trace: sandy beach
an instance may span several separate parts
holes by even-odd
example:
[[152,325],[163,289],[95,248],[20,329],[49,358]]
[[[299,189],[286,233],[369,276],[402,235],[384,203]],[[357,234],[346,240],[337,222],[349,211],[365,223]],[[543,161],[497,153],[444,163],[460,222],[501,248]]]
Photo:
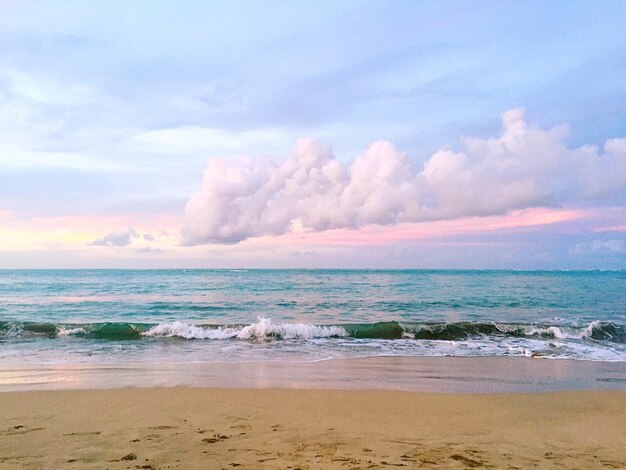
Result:
[[0,395],[0,467],[8,469],[107,468],[111,469],[226,468],[452,468],[624,468],[626,464],[623,453],[626,416],[624,391],[581,391],[527,394],[435,394],[409,392],[349,390],[333,391],[311,390],[186,388],[152,388],[100,390],[8,392]]

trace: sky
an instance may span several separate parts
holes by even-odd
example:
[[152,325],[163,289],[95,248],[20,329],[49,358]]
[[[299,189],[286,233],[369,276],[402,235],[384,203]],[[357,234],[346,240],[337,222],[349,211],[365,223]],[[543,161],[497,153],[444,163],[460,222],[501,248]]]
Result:
[[626,3],[621,1],[520,2],[390,1],[236,1],[220,2],[58,1],[0,0],[0,268],[438,268],[517,269],[626,269]]

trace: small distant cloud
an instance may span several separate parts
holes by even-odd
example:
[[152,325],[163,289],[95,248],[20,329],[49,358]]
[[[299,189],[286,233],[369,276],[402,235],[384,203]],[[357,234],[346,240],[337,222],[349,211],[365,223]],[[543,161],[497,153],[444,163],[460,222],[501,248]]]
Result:
[[594,240],[590,242],[582,243],[577,244],[574,249],[574,252],[578,254],[607,254],[611,255],[620,254],[626,254],[626,241],[619,239],[612,239],[608,240]]
[[149,247],[145,246],[147,247],[141,247],[136,250],[139,253],[159,253],[163,251],[162,249],[154,247]]
[[317,251],[313,250],[308,250],[304,251],[293,251],[288,254],[292,258],[296,258],[313,257],[317,255]]
[[123,247],[127,246],[131,243],[132,239],[138,237],[137,233],[132,229],[123,232],[113,233],[109,233],[104,236],[87,244],[93,246]]
[[150,241],[154,241],[155,240],[155,236],[151,234],[147,233],[141,235],[144,240]]
[[626,243],[622,240],[607,240],[603,241],[599,240],[594,240],[591,244],[591,251],[594,253],[622,253],[626,254]]

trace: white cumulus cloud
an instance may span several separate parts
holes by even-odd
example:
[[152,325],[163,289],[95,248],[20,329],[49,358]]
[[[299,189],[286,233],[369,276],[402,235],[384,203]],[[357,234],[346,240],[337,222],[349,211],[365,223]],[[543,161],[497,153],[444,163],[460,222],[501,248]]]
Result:
[[280,162],[261,157],[243,157],[236,159],[211,158],[205,170],[201,188],[187,203],[183,239],[185,244],[236,243],[250,237],[282,234],[294,229],[318,231],[340,228],[355,228],[372,224],[382,225],[500,214],[516,209],[574,203],[590,198],[601,199],[626,194],[626,138],[608,140],[601,151],[592,145],[571,149],[566,146],[567,126],[559,126],[545,131],[525,122],[523,110],[513,109],[502,115],[503,132],[496,138],[461,138],[459,151],[443,147],[420,166],[415,165],[389,141],[378,141],[369,146],[363,155],[345,165],[335,158],[330,147],[314,140],[300,139],[289,157]]

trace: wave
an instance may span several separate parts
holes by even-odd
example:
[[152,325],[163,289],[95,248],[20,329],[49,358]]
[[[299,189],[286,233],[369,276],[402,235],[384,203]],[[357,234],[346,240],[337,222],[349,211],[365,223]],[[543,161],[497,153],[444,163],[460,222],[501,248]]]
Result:
[[229,339],[233,338],[246,340],[283,339],[309,339],[348,336],[346,330],[338,326],[322,326],[300,323],[273,323],[269,318],[259,318],[257,322],[246,326],[218,327],[206,327],[190,325],[182,322],[162,323],[149,329],[143,335],[152,336],[178,337],[188,339]]
[[503,336],[562,339],[590,339],[598,341],[608,341],[618,343],[626,343],[626,326],[607,321],[594,321],[582,327],[558,325],[543,325],[513,324],[490,322],[469,322],[426,324],[403,324],[405,329],[413,333],[416,339],[447,340],[460,340],[475,336]]
[[116,340],[139,339],[148,326],[144,324],[118,323],[114,322],[75,324],[65,324],[25,322],[0,321],[0,338],[52,338],[72,336],[109,340]]
[[259,318],[256,322],[249,324],[219,325],[196,325],[178,321],[155,324],[143,323],[111,322],[75,324],[65,324],[7,321],[0,321],[0,338],[43,338],[76,337],[106,340],[136,340],[144,338],[179,338],[189,340],[308,340],[320,338],[382,339],[386,340],[405,339],[447,341],[460,341],[475,338],[488,338],[509,337],[612,342],[626,344],[626,329],[624,325],[609,321],[595,321],[583,326],[519,324],[488,322],[418,323],[392,321],[363,324],[318,325],[303,323],[274,323],[270,318]]

